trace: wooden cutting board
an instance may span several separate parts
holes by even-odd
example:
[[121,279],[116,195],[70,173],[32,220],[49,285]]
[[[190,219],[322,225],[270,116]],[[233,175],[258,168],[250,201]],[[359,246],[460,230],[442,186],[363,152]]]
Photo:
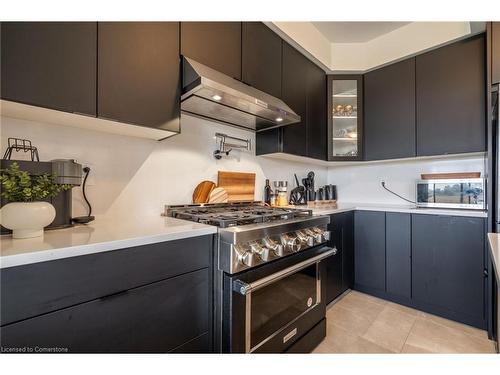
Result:
[[227,203],[228,201],[228,195],[227,191],[223,188],[222,187],[218,187],[214,189],[213,189],[209,197],[208,203]]
[[254,201],[255,191],[255,173],[228,172],[222,171],[218,171],[218,187],[222,187],[227,191],[228,197],[228,202],[243,201]]
[[214,182],[210,181],[203,181],[197,185],[193,193],[193,203],[196,204],[204,203],[208,203],[210,194],[215,187],[216,186]]

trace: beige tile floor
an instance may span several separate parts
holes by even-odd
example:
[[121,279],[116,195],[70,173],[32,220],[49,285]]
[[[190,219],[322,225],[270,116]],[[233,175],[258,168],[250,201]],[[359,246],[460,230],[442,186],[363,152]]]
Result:
[[488,339],[485,331],[383,300],[355,291],[351,291],[327,309],[327,336],[321,344],[312,353],[495,353],[494,343]]

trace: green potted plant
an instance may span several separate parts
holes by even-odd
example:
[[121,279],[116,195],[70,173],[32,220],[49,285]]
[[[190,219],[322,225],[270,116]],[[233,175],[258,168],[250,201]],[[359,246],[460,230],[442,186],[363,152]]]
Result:
[[28,238],[42,236],[44,227],[52,223],[56,214],[55,209],[51,203],[44,201],[49,198],[53,198],[62,191],[70,188],[70,185],[58,184],[54,175],[46,174],[35,176],[31,176],[25,171],[20,170],[19,166],[15,161],[7,168],[0,170],[1,192],[1,197],[10,202],[1,208],[0,221],[1,225],[13,231],[12,238]]

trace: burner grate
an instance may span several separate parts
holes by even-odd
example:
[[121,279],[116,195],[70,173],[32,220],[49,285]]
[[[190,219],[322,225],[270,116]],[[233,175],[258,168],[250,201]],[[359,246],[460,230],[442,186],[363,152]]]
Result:
[[234,203],[210,205],[203,205],[197,206],[193,205],[183,206],[171,206],[167,207],[167,215],[181,219],[193,221],[217,226],[224,228],[233,226],[275,221],[280,220],[288,220],[300,217],[307,217],[312,216],[312,210],[271,207],[266,206],[261,203]]

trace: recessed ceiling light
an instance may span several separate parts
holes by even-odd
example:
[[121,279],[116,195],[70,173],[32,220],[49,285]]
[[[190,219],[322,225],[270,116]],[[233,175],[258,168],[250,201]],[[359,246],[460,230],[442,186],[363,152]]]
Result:
[[283,118],[281,117],[277,117],[275,120],[278,122],[282,122],[283,120]]
[[221,96],[216,94],[217,95],[213,95],[212,98],[213,99],[217,101],[219,101],[223,98]]

